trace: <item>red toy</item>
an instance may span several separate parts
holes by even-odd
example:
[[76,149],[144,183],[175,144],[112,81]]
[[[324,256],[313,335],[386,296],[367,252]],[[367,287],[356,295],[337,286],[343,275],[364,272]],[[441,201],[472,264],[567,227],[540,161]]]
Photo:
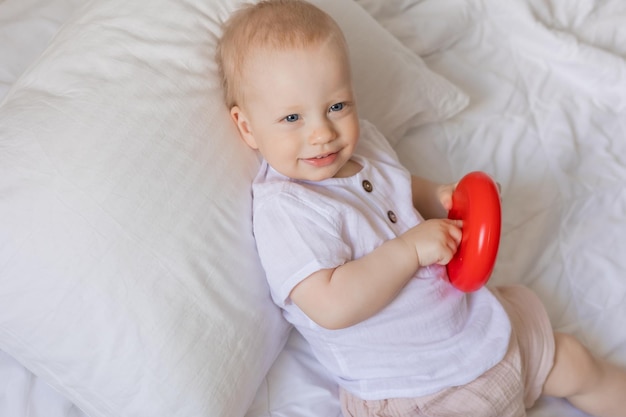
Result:
[[451,284],[461,291],[468,292],[477,290],[487,282],[492,272],[495,262],[499,244],[501,225],[501,208],[499,192],[496,183],[486,174],[482,172],[471,172],[462,178],[458,184],[452,196],[452,207],[447,217],[451,219],[461,219],[463,223],[463,234],[461,242],[455,255],[446,267]]

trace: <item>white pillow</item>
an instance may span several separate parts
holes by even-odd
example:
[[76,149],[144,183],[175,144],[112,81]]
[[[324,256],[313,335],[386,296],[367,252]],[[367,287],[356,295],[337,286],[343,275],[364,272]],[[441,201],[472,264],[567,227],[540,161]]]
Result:
[[413,52],[421,56],[425,56],[447,48],[460,39],[466,36],[477,16],[485,13],[476,3],[462,0],[354,0],[360,5],[394,36]]
[[[109,0],[91,2],[65,26],[39,60],[14,86],[0,110],[0,347],[92,416],[243,416],[264,376],[284,344],[289,328],[269,298],[251,232],[249,185],[259,165],[255,154],[240,141],[222,102],[213,54],[222,21],[241,3],[198,0]],[[446,118],[463,106],[467,99],[459,90],[429,70],[352,1],[316,0],[317,4],[332,13],[346,32],[351,49],[361,115],[377,122],[380,129],[395,138],[412,125]]]
[[374,123],[394,146],[410,128],[425,124],[444,120],[456,114],[468,105],[469,98],[455,86],[441,76],[429,70],[423,60],[404,46],[386,30],[375,21],[365,10],[349,1],[312,0],[311,3],[316,4],[333,16],[342,29],[350,47],[352,69],[360,116]]

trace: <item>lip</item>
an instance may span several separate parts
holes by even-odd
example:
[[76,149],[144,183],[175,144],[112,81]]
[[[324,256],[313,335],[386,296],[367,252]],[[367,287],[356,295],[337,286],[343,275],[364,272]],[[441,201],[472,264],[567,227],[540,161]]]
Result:
[[316,156],[316,157],[301,159],[305,162],[315,167],[323,167],[328,166],[335,162],[338,156],[338,152],[334,152],[332,153],[328,153]]

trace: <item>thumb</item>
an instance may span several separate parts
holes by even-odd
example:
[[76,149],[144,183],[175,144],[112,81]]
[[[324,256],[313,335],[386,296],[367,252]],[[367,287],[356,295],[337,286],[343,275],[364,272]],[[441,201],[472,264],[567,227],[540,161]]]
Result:
[[453,193],[457,186],[458,182],[453,184],[447,184],[440,190],[439,197],[441,205],[449,212],[452,207],[452,197]]

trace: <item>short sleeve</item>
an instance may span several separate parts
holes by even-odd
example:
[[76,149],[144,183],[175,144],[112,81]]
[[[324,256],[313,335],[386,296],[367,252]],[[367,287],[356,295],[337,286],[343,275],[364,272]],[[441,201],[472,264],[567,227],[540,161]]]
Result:
[[352,249],[340,238],[341,220],[332,202],[317,198],[315,202],[294,194],[278,193],[265,198],[261,202],[255,201],[254,214],[254,231],[257,248],[270,288],[273,300],[279,307],[284,307],[289,302],[289,295],[295,286],[313,273],[323,269],[334,268],[343,264],[351,259]]

